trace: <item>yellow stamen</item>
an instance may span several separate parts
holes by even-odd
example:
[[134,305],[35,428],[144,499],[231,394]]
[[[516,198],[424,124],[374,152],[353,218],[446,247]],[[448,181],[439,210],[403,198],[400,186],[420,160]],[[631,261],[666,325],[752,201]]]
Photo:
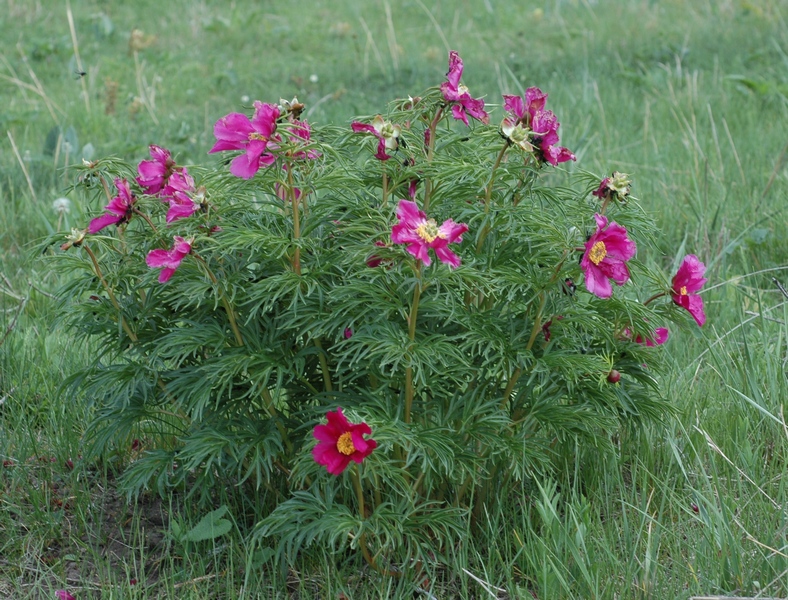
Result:
[[253,132],[249,134],[248,138],[251,142],[251,140],[268,141],[268,138],[262,134],[257,132]]
[[415,231],[425,242],[430,243],[434,241],[437,237],[445,238],[445,236],[441,234],[435,220],[430,219],[417,227]]
[[356,451],[352,440],[352,436],[350,432],[345,432],[338,437],[337,444],[337,450],[342,454],[348,456],[352,454]]
[[686,286],[682,286],[680,290],[680,295],[685,296],[683,295],[688,295],[687,289]]
[[603,241],[597,241],[592,247],[588,255],[589,259],[596,265],[597,265],[606,257],[607,253],[606,247]]

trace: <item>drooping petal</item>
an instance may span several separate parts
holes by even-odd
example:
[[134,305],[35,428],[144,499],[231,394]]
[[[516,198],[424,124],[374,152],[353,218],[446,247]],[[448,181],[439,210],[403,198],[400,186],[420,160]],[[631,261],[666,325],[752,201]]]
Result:
[[465,125],[469,125],[464,106],[461,104],[453,104],[452,107],[452,114],[455,119],[462,121]]
[[90,234],[94,234],[107,226],[118,223],[122,220],[122,216],[114,214],[105,214],[91,220],[88,230]]
[[459,267],[461,263],[461,259],[453,252],[449,249],[447,243],[440,246],[432,246],[438,259],[445,264],[449,265],[453,268]]
[[448,84],[456,91],[458,88],[462,75],[464,66],[462,60],[456,51],[450,51],[449,56],[449,70],[446,75]]
[[151,268],[159,268],[167,266],[170,261],[169,251],[162,249],[156,249],[151,251],[150,251],[146,257],[146,264]]
[[612,287],[608,278],[596,267],[592,266],[589,268],[585,269],[585,283],[588,290],[593,294],[600,298],[605,299],[612,296]]

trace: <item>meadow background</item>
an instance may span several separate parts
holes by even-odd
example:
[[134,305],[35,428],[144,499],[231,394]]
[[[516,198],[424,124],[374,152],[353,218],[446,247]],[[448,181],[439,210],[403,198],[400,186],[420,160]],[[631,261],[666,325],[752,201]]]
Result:
[[[788,285],[788,234],[786,230],[788,122],[788,3],[775,0],[664,1],[340,0],[293,3],[172,0],[159,2],[1,0],[0,10],[0,443],[0,598],[54,598],[54,589],[68,589],[77,599],[94,598],[380,597],[681,598],[712,593],[761,597],[788,596],[788,428],[785,421],[788,297],[772,280]],[[531,85],[542,87],[561,123],[561,143],[578,155],[567,171],[628,172],[634,179],[633,194],[662,227],[659,263],[669,272],[686,253],[695,253],[707,264],[707,325],[701,330],[673,331],[666,347],[672,365],[661,390],[675,405],[675,417],[641,430],[620,432],[614,453],[586,448],[556,481],[531,482],[499,491],[511,500],[463,541],[428,583],[391,580],[359,568],[355,555],[338,557],[316,546],[288,570],[269,568],[264,551],[249,547],[241,522],[225,535],[205,542],[185,542],[172,535],[173,526],[190,529],[205,515],[183,500],[185,490],[160,498],[155,492],[128,502],[115,491],[114,478],[143,448],[123,448],[96,461],[81,460],[81,436],[92,411],[89,398],[65,396],[59,384],[91,356],[92,348],[77,345],[59,324],[54,294],[63,281],[39,245],[50,234],[82,226],[102,208],[69,191],[80,159],[116,155],[134,162],[146,157],[150,142],[170,148],[180,164],[211,164],[212,124],[226,113],[297,95],[311,123],[349,124],[353,116],[384,112],[386,103],[443,82],[449,49],[458,50],[465,61],[464,83],[492,104]],[[216,500],[254,521],[254,499],[228,488]],[[52,202],[63,195],[71,200],[70,212],[57,212]]]

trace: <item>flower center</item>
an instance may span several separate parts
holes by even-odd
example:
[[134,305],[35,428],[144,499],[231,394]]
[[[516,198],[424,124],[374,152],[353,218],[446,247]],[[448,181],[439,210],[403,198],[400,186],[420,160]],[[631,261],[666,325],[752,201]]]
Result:
[[344,455],[348,456],[352,454],[356,451],[352,440],[352,436],[350,432],[345,432],[338,437],[337,444],[337,448],[340,453]]
[[688,295],[687,288],[686,286],[682,286],[680,290],[680,295],[684,296]]
[[461,83],[458,86],[458,93],[462,95],[463,94],[469,94],[469,91],[468,87]]
[[520,144],[528,139],[528,130],[518,123],[514,128],[509,135],[510,140],[516,144]]
[[381,129],[380,133],[383,138],[388,139],[393,137],[397,137],[396,131],[392,123],[386,121]]
[[265,142],[269,141],[268,140],[268,138],[262,134],[257,132],[253,132],[249,134],[248,138],[250,141],[253,140],[257,140]]
[[430,243],[439,237],[443,237],[440,233],[439,229],[434,219],[429,219],[417,227],[415,231],[426,243]]
[[592,247],[589,253],[589,258],[594,264],[598,266],[601,261],[606,257],[607,253],[606,247],[603,241],[597,241]]

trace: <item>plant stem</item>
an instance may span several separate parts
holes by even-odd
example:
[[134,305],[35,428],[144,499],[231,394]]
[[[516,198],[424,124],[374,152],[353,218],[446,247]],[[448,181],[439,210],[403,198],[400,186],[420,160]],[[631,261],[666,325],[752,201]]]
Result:
[[[410,342],[410,349],[412,350],[415,337],[416,323],[421,292],[421,263],[416,263],[418,264],[416,272],[418,277],[414,291],[414,295],[408,320],[408,334]],[[405,423],[410,423],[411,419],[411,409],[414,396],[413,375],[413,370],[412,366],[407,366],[405,374],[406,395],[405,402],[405,410],[404,419]]]
[[[537,336],[542,324],[542,314],[546,301],[546,297],[544,292],[540,292],[540,304],[534,319],[534,322],[529,340],[526,347],[526,351],[530,351],[534,344]],[[512,392],[518,380],[522,374],[522,368],[518,367],[514,372],[511,377],[504,392],[503,398],[501,404],[501,410],[505,409],[509,401]]]
[[385,163],[381,163],[383,164],[382,187],[382,207],[387,207],[388,191],[388,179]]
[[[434,155],[435,135],[437,125],[442,115],[445,106],[440,106],[437,111],[429,126],[429,138],[427,158],[428,163],[432,161]],[[423,208],[425,212],[429,209],[429,205],[432,191],[432,181],[428,177],[425,181],[425,194]]]
[[203,258],[194,252],[191,252],[192,256],[202,265],[213,284],[216,286],[219,297],[227,313],[231,328],[234,334],[238,346],[244,346],[244,341],[237,324],[234,312],[225,295],[219,287],[217,279]]
[[133,212],[133,213],[138,215],[144,219],[149,225],[154,232],[158,234],[158,230],[147,215],[135,208],[134,207]]
[[108,294],[109,298],[119,315],[121,326],[128,336],[133,342],[137,342],[138,338],[125,321],[119,304],[112,289],[108,284],[104,278],[100,268],[96,257],[87,244],[83,242],[82,246],[88,254],[93,264],[95,272]]
[[297,275],[301,276],[300,253],[300,246],[297,244],[300,237],[300,222],[298,200],[294,185],[291,166],[289,164],[287,169],[288,177],[288,185],[293,211],[293,233],[296,244],[293,262],[294,271]]
[[653,301],[659,298],[667,295],[667,292],[661,292],[652,296],[646,300],[643,304],[643,306],[646,306]]
[[507,139],[498,155],[491,172],[490,179],[487,186],[485,196],[485,213],[489,213],[489,205],[491,198],[494,182],[495,173],[500,164],[505,153],[509,146],[509,143]]
[[314,344],[319,350],[318,356],[324,381],[325,391],[332,392],[333,388],[325,352],[319,339],[315,339]]
[[[391,576],[400,577],[401,573],[386,570],[381,568],[377,563],[369,551],[366,544],[366,532],[362,532],[358,538],[360,548],[365,561],[378,573]],[[360,465],[356,464],[351,472],[351,477],[356,494],[359,514],[362,520],[366,520],[365,511],[365,505],[360,475]]]

